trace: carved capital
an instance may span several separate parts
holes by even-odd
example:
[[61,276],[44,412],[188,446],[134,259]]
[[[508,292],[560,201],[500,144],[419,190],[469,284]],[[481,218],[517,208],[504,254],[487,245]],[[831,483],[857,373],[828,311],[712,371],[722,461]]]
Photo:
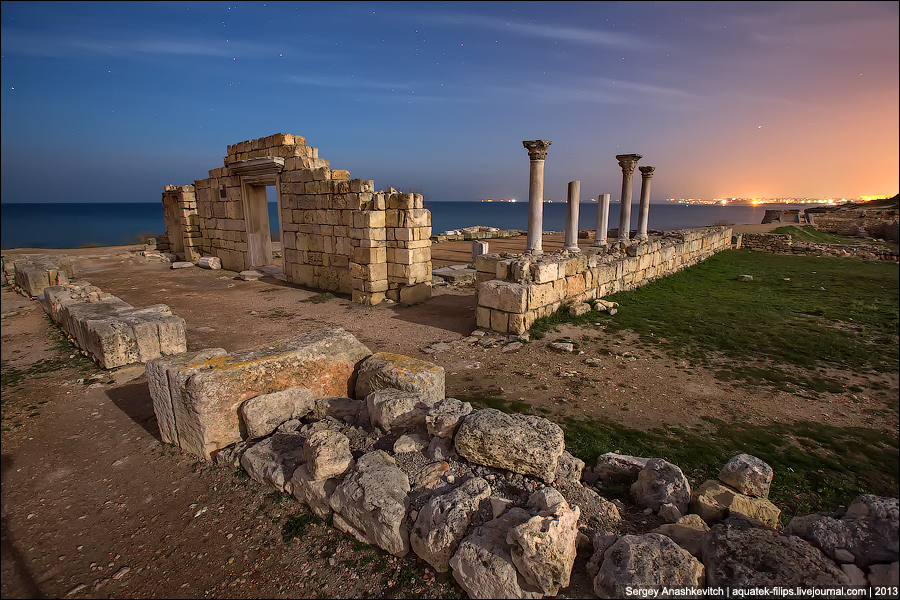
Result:
[[642,179],[649,179],[652,177],[655,167],[651,166],[640,166],[639,169],[642,175]]
[[545,160],[548,147],[553,143],[551,141],[543,140],[535,140],[531,141],[523,141],[523,146],[527,149],[530,160]]
[[619,162],[619,164],[622,169],[624,175],[631,176],[638,162],[642,157],[642,155],[636,154],[628,154],[624,155],[617,155],[616,158]]

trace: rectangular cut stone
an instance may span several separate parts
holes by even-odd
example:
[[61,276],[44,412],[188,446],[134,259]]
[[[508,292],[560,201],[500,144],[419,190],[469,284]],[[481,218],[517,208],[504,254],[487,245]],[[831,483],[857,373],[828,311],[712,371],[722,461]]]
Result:
[[527,310],[528,287],[524,285],[496,279],[482,283],[479,287],[479,304],[491,308],[513,313],[523,313]]
[[559,278],[559,265],[555,262],[538,262],[531,265],[533,282],[540,284],[554,281]]
[[475,267],[477,271],[491,273],[496,273],[496,267],[497,263],[500,259],[500,255],[495,253],[487,253],[479,255],[475,259]]
[[[170,389],[178,446],[184,450],[203,459],[208,459],[211,452],[242,440],[238,408],[246,399],[294,387],[308,388],[314,397],[348,397],[355,388],[354,371],[358,362],[372,353],[344,329],[335,328],[304,334],[270,344],[228,354],[220,354],[187,362],[168,370],[170,382],[174,381],[178,387]],[[161,366],[151,365],[148,370],[162,371],[167,369],[164,362]],[[160,403],[166,404],[163,396]]]

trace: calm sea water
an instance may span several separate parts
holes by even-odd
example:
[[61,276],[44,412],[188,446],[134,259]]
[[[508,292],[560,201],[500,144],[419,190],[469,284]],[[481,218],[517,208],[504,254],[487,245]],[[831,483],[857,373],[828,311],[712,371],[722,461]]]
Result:
[[[130,244],[165,231],[161,202],[147,203],[95,204],[22,204],[0,203],[0,245],[4,248],[74,248],[87,245],[117,245]],[[477,225],[501,228],[527,230],[528,203],[435,202],[431,202],[433,233]],[[711,206],[664,204],[651,204],[649,223],[651,229],[666,230],[705,226],[723,222],[732,224],[761,223],[767,206]],[[566,207],[564,203],[544,203],[543,230],[564,230]],[[595,228],[598,207],[597,203],[581,203],[579,224],[581,229]],[[618,227],[619,203],[612,202],[610,208],[609,228]],[[273,231],[278,231],[277,216],[274,203],[270,203],[270,220]],[[638,205],[632,207],[631,226],[637,228]],[[803,208],[799,206],[781,204],[777,208]]]

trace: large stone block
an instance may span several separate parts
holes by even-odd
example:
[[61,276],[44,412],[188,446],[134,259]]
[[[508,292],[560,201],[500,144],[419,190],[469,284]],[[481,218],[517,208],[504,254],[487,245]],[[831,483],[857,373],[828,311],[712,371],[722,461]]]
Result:
[[253,439],[268,435],[284,422],[289,420],[302,418],[312,412],[317,401],[307,388],[293,387],[269,394],[262,394],[246,401],[239,407],[239,413],[245,426],[247,437]]
[[528,307],[528,286],[503,280],[494,279],[478,285],[478,305],[513,313],[525,313]]
[[373,392],[366,397],[367,407],[372,425],[386,431],[401,431],[409,429],[419,428],[426,424],[426,414],[434,403],[434,399],[416,392],[412,392],[391,388],[383,388]]
[[[606,551],[599,571],[594,580],[594,591],[601,598],[623,598],[636,597],[636,590],[659,593],[663,588],[674,589],[697,589],[703,583],[704,567],[697,559],[669,538],[660,534],[651,533],[643,535],[626,535],[621,537]],[[667,594],[661,597],[671,597]]]
[[409,550],[409,535],[406,520],[410,487],[408,478],[387,453],[379,450],[366,454],[359,458],[355,467],[335,490],[330,499],[330,506],[335,513],[334,520],[335,526],[363,542],[376,545],[399,558],[405,556]]
[[708,523],[714,523],[722,520],[734,513],[744,515],[758,520],[772,527],[777,527],[781,510],[765,498],[757,498],[745,495],[740,493],[717,480],[708,480],[699,487],[692,496],[690,504],[690,510],[699,515]]
[[455,448],[460,455],[473,463],[506,469],[514,472],[538,477],[549,483],[554,481],[560,456],[564,450],[563,432],[559,426],[545,419],[531,415],[507,414],[494,409],[484,409],[467,415],[460,426],[455,439]]
[[359,367],[355,390],[357,398],[364,398],[376,390],[390,388],[416,393],[431,401],[432,404],[445,398],[445,376],[443,367],[431,363],[392,353],[378,353],[368,357]]
[[[218,355],[168,369],[163,365],[160,371],[166,371],[170,380],[174,378],[182,383],[178,388],[169,390],[175,418],[178,445],[184,450],[206,460],[213,451],[243,439],[237,409],[243,402],[253,397],[295,387],[307,388],[314,398],[350,396],[355,385],[354,374],[357,363],[372,353],[344,329],[334,328],[301,335],[262,346],[225,355]],[[182,377],[180,371],[189,372],[189,377]]]

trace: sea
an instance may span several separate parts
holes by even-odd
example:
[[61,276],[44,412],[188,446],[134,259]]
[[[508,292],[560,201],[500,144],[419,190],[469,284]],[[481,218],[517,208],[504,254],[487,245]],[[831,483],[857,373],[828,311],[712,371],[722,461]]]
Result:
[[[165,232],[161,203],[16,203],[2,202],[0,206],[0,246],[4,248],[70,248],[123,245],[138,243]],[[671,203],[650,203],[649,229],[667,230],[725,224],[761,224],[766,208],[790,209],[799,207],[802,211],[803,205],[686,205]],[[509,229],[527,230],[528,203],[462,202],[430,202],[427,207],[432,211],[432,234],[478,225]],[[546,231],[561,231],[565,229],[566,203],[544,203],[542,228]],[[579,229],[595,229],[598,203],[584,202],[580,206]],[[609,228],[618,227],[619,204],[610,202]],[[279,232],[276,203],[269,203],[270,226],[273,232]],[[631,227],[637,229],[638,204],[632,204]]]

